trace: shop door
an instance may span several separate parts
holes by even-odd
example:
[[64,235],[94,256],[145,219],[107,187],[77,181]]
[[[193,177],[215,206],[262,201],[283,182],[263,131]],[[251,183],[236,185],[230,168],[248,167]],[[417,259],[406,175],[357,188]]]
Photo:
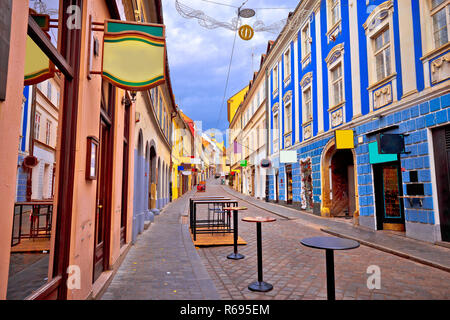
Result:
[[128,162],[129,154],[129,148],[128,144],[129,134],[130,110],[130,105],[127,104],[125,107],[124,128],[123,150],[122,187],[121,216],[120,243],[122,247],[125,244],[126,240],[127,211],[128,201],[128,170],[129,160]]
[[94,269],[94,281],[99,277],[104,268],[105,239],[106,221],[106,215],[108,211],[108,205],[106,185],[107,167],[108,146],[109,130],[108,125],[101,120],[100,135],[100,143],[99,166],[99,174],[97,186],[97,205],[95,226]]
[[436,173],[436,178],[438,201],[440,224],[442,241],[450,241],[450,125],[433,130],[433,138],[434,154]]
[[108,266],[109,247],[110,225],[110,209],[112,189],[112,139],[113,137],[112,130],[114,103],[114,87],[106,82],[102,83],[102,96],[100,118],[100,126],[99,137],[100,137],[99,150],[97,188],[97,204],[95,220],[94,255],[94,264],[93,281],[97,280],[100,275]]
[[404,215],[403,200],[398,196],[402,196],[401,175],[400,167],[397,161],[393,163],[387,163],[374,165],[375,185],[376,208],[377,224],[377,229],[380,230],[386,229],[400,231],[404,231]]
[[292,171],[292,167],[291,165],[287,165],[286,168],[286,188],[287,192],[286,197],[286,203],[288,204],[292,204],[293,196]]

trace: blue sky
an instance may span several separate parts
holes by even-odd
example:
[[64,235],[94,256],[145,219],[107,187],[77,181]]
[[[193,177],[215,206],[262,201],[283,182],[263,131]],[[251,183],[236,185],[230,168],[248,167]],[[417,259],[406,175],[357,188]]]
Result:
[[[266,32],[257,32],[250,41],[244,41],[237,36],[236,40],[226,98],[222,106],[228,68],[233,44],[234,32],[225,28],[209,29],[200,26],[196,19],[185,19],[177,11],[175,7],[175,0],[162,0],[171,80],[176,101],[182,111],[195,121],[202,121],[203,130],[214,128],[224,130],[228,127],[226,99],[246,86],[252,77],[253,71],[258,71],[261,54],[265,53],[268,40],[276,40],[277,34]],[[267,26],[286,18],[289,12],[294,10],[299,0],[249,0],[243,8],[289,8],[287,9],[256,9],[256,17],[248,19],[242,19],[242,23],[251,25],[257,20],[262,20]],[[221,22],[230,22],[237,14],[236,8],[216,4],[203,0],[177,0],[181,3],[197,10],[201,10],[207,15]],[[245,0],[209,0],[238,7],[242,4]],[[252,62],[252,52],[254,57]]]

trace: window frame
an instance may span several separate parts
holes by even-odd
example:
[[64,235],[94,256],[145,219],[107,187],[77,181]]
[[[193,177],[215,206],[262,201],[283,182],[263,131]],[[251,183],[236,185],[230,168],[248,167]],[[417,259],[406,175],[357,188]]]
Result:
[[39,140],[40,131],[41,113],[37,111],[35,112],[34,129],[34,139]]
[[[374,34],[371,38],[373,45],[373,50],[372,52],[374,60],[374,74],[376,82],[382,81],[392,75],[393,71],[392,70],[392,44],[391,31],[389,26],[384,26],[380,31]],[[382,54],[383,58],[383,75],[380,79],[378,73],[379,68],[378,67],[377,56]],[[381,37],[383,38],[383,42],[382,46],[378,49],[376,49],[376,39]],[[387,70],[387,64],[386,51],[389,50],[389,66],[390,70]],[[385,34],[389,35],[389,39],[387,43],[384,43],[384,36]]]
[[51,141],[51,129],[52,123],[51,121],[47,119],[46,124],[46,136],[45,140],[47,145],[50,145]]
[[[341,5],[341,1],[339,0],[329,0],[329,13],[330,19],[328,31],[334,28],[337,24],[339,24],[342,18]],[[338,12],[339,14],[337,18],[335,16],[335,21],[333,21],[334,13],[333,15],[335,7],[336,8],[338,8]]]
[[309,21],[307,21],[303,26],[301,29],[301,40],[302,62],[311,56],[312,39],[311,36],[311,26]]
[[273,67],[272,72],[272,85],[273,91],[272,89],[273,96],[276,96],[278,93],[279,79],[278,74],[279,76],[279,70],[278,63]]
[[[345,101],[344,78],[344,70],[343,59],[339,59],[333,64],[329,67],[330,95],[332,98],[332,104],[330,105],[330,109],[332,109],[337,106],[341,105]],[[340,95],[341,95],[339,100],[336,99],[335,90],[335,85],[340,82]],[[340,68],[340,75],[337,79],[333,79],[333,71],[337,69],[338,68]]]
[[291,49],[289,45],[289,48],[285,51],[283,55],[284,69],[284,82],[286,86],[291,77],[292,72],[291,53]]
[[[292,101],[287,101],[289,102],[285,103],[284,110],[284,135],[288,134],[292,132]],[[286,116],[289,114],[289,117],[290,121],[288,121],[288,117]],[[288,110],[289,112],[288,114],[287,112]]]
[[[430,0],[430,15],[431,21],[432,37],[432,41],[433,49],[437,49],[448,43],[450,39],[450,28],[448,27],[450,23],[450,2],[449,0],[445,0],[434,8],[432,6],[432,0]],[[436,33],[434,22],[434,16],[443,10],[445,10],[446,23],[445,28],[447,28],[447,42],[438,45],[437,46],[435,37]],[[442,27],[439,31],[443,29]]]
[[[312,106],[313,102],[312,85],[310,84],[302,88],[302,100],[303,120],[303,124],[305,124],[313,120],[313,110]],[[305,94],[308,90],[310,93],[309,99],[310,100],[305,99]],[[307,103],[309,100],[309,103],[309,108],[307,108]],[[309,110],[309,118],[308,115],[308,111]]]

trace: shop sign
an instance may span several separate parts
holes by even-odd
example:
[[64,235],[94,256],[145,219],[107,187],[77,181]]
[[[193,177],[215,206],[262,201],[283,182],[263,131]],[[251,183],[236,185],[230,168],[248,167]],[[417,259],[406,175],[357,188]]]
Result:
[[335,130],[335,137],[336,149],[354,149],[354,134],[353,130]]
[[116,86],[125,90],[143,91],[158,86],[165,82],[166,70],[166,60],[165,29],[164,25],[156,24],[126,22],[118,20],[105,20],[105,24],[103,47],[103,52],[102,77]]
[[379,153],[378,142],[376,141],[372,143],[369,143],[369,158],[370,164],[374,164],[381,163],[396,161],[398,160],[398,155],[396,154],[381,154]]
[[280,152],[280,163],[296,163],[297,161],[297,152],[294,150],[283,150],[281,151]]

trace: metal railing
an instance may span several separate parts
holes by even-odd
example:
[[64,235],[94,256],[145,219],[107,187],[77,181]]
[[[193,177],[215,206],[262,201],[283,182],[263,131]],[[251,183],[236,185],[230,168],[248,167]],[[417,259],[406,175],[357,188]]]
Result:
[[53,200],[36,200],[38,201],[22,202],[16,202],[14,207],[12,236],[11,241],[11,246],[19,245],[22,239],[47,238],[51,238],[51,231],[53,207]]

